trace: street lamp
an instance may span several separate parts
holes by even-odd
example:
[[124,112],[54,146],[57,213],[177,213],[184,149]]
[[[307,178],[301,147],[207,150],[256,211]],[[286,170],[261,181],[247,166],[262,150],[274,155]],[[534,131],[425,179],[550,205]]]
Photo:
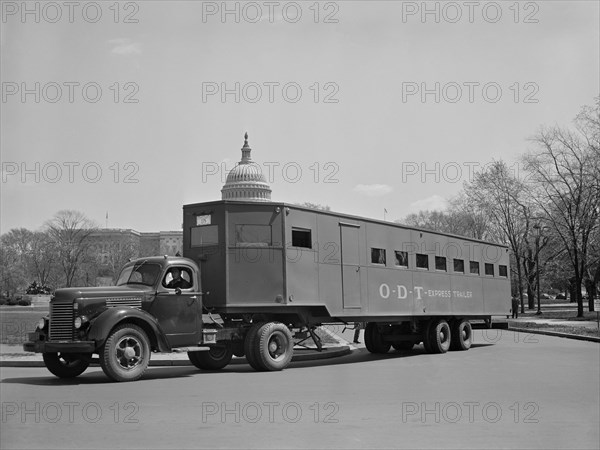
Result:
[[535,231],[535,235],[536,237],[535,241],[536,255],[536,264],[537,286],[537,310],[536,315],[542,314],[541,308],[540,283],[540,278],[539,255],[539,243],[541,235],[542,230],[540,224],[535,224],[533,227]]

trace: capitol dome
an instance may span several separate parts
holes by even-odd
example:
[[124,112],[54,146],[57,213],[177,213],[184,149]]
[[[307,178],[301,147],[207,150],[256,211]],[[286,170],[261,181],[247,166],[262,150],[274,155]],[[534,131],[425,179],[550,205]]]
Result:
[[248,134],[245,132],[245,140],[242,149],[242,158],[238,164],[230,171],[227,177],[226,182],[221,191],[223,200],[262,201],[266,202],[271,200],[271,190],[263,174],[261,167],[252,160],[250,155],[251,149],[248,144]]

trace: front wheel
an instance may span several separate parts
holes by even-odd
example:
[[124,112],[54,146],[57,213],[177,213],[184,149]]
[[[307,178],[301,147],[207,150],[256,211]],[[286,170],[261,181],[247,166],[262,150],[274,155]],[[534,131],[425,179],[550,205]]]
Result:
[[132,324],[123,324],[115,328],[110,334],[100,352],[100,363],[103,370],[107,376],[115,381],[134,381],[138,379],[142,376],[149,364],[150,356],[150,347],[148,338],[143,329],[136,325]]
[[212,347],[207,351],[188,352],[188,357],[192,364],[198,368],[204,370],[219,370],[230,364],[233,354],[231,343],[225,343],[225,344]]
[[47,369],[56,376],[60,378],[74,378],[81,374],[88,368],[91,355],[83,355],[71,353],[43,353],[43,360]]

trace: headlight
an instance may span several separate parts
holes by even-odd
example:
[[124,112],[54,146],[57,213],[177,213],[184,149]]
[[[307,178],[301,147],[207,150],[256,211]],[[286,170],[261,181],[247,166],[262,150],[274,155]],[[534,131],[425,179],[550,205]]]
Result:
[[86,316],[79,316],[74,319],[74,327],[77,329],[81,328],[84,324],[88,322],[88,320]]
[[41,330],[45,327],[45,322],[46,324],[45,318],[40,318],[38,322],[37,323],[37,328]]

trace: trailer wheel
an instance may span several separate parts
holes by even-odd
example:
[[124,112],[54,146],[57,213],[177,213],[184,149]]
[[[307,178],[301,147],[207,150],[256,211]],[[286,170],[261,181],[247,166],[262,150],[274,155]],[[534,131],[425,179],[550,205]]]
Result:
[[204,370],[219,370],[230,364],[233,354],[231,343],[225,343],[225,344],[212,347],[207,351],[188,352],[188,357],[192,364],[198,368]]
[[258,332],[265,324],[264,322],[260,322],[252,325],[245,337],[244,344],[244,351],[247,361],[252,368],[258,371],[266,369],[260,364],[257,354],[257,350],[259,346],[258,339]]
[[270,371],[278,371],[284,369],[290,362],[292,358],[294,344],[292,335],[288,327],[282,323],[278,322],[269,322],[261,327],[258,331],[256,340],[258,345],[255,350],[258,361],[263,370]]
[[409,351],[413,349],[414,343],[410,341],[400,341],[402,342],[393,343],[392,346],[396,351]]
[[429,353],[446,353],[450,347],[451,341],[451,333],[449,324],[446,320],[440,319],[442,320],[433,321],[429,329]]
[[376,322],[369,322],[365,328],[364,337],[366,349],[371,353],[375,353],[384,354],[388,352],[391,346],[391,343],[383,341],[382,336],[378,329]]
[[150,356],[150,347],[148,338],[143,329],[136,325],[132,324],[123,324],[115,328],[111,333],[100,351],[100,363],[103,370],[107,376],[115,381],[134,381],[140,378],[148,367]]
[[[81,358],[82,355],[70,353],[43,353],[43,360],[47,369],[56,376],[60,378],[73,378],[83,373],[89,367],[89,358]],[[92,355],[83,355],[87,357]]]
[[451,330],[452,334],[451,341],[451,345],[450,349],[455,350],[462,351],[467,350],[471,347],[472,343],[472,329],[471,325],[469,321],[464,319],[456,321],[452,324]]

